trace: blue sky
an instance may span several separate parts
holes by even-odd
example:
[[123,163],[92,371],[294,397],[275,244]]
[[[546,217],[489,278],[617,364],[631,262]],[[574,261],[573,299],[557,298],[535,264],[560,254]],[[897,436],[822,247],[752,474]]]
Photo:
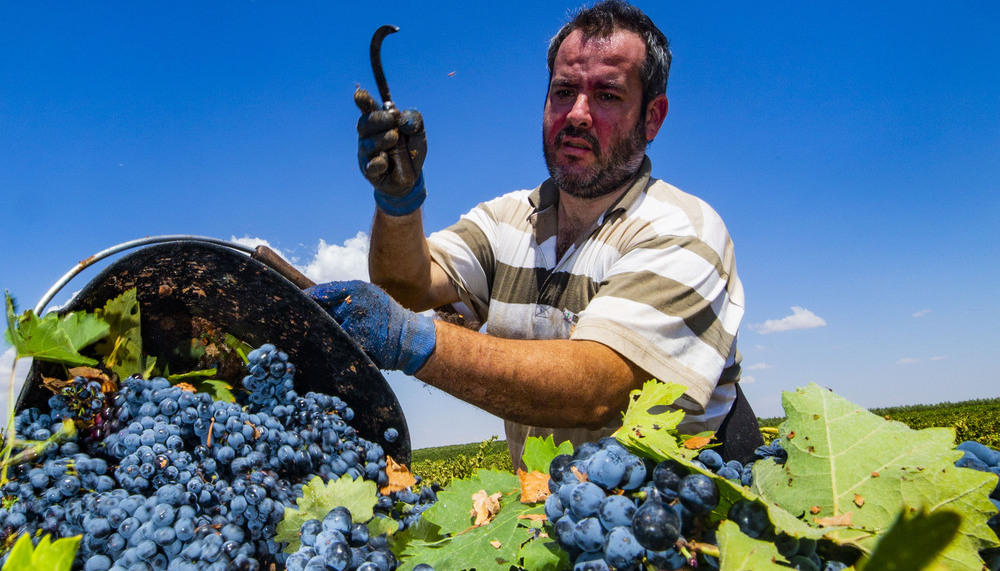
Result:
[[[0,284],[28,308],[76,261],[118,243],[149,235],[188,234],[266,241],[318,279],[357,277],[373,210],[370,188],[356,170],[354,85],[375,89],[367,53],[371,33],[383,23],[401,27],[383,44],[383,60],[394,101],[423,112],[428,130],[426,225],[429,231],[448,225],[478,202],[510,190],[533,187],[546,177],[540,145],[546,45],[575,3],[514,1],[501,7],[462,2],[416,3],[226,2],[0,3],[0,184],[6,215],[0,226]],[[738,270],[748,295],[741,336],[746,392],[760,415],[780,414],[780,392],[815,381],[864,406],[927,403],[999,396],[994,356],[998,348],[1000,231],[1000,4],[984,1],[954,2],[875,2],[638,2],[671,40],[674,62],[668,88],[671,111],[649,152],[656,176],[707,200],[725,219],[735,242]],[[502,431],[499,421],[396,373],[388,375],[407,415],[415,447],[474,441]],[[67,295],[96,274],[92,269],[67,288]]]

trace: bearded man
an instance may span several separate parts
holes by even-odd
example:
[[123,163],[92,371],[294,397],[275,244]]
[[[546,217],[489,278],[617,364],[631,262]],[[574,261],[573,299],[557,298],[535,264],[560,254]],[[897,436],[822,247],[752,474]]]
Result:
[[[513,192],[476,206],[454,225],[425,238],[420,208],[426,195],[421,168],[427,145],[421,116],[416,112],[378,110],[368,93],[355,94],[363,115],[359,123],[359,167],[375,189],[376,208],[368,264],[372,282],[336,282],[313,287],[309,293],[336,318],[382,369],[398,369],[504,419],[513,465],[518,466],[526,437],[553,435],[557,443],[595,441],[618,428],[630,393],[652,378],[684,384],[688,389],[676,404],[687,413],[679,430],[686,435],[715,430],[724,457],[747,462],[762,442],[755,418],[738,385],[740,373],[737,333],[744,311],[744,293],[737,275],[731,239],[720,217],[705,202],[653,177],[645,148],[656,137],[668,111],[666,87],[671,55],[665,36],[641,10],[617,0],[610,0],[581,11],[552,38],[548,53],[549,82],[543,114],[543,150],[550,178],[534,189]],[[416,313],[446,306],[457,307],[483,326],[478,331]],[[393,150],[402,139],[412,160],[403,165]]]

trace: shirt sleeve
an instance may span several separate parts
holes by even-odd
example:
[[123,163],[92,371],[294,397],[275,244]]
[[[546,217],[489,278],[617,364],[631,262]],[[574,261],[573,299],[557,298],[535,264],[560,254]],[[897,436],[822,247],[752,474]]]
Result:
[[657,379],[684,384],[688,389],[680,406],[692,412],[703,413],[727,364],[732,365],[737,331],[743,314],[742,291],[735,277],[735,267],[727,267],[725,253],[721,253],[697,236],[652,236],[627,250],[609,269],[597,293],[581,314],[571,338],[597,341],[610,347]]
[[428,238],[431,259],[442,268],[455,286],[463,303],[471,310],[478,321],[483,322],[487,319],[495,259],[490,240],[497,232],[497,223],[491,212],[489,202],[477,206],[450,227],[432,234]]

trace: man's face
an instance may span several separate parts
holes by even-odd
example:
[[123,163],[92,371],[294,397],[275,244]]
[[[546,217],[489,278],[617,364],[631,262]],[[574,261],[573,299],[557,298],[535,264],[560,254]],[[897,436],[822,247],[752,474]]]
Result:
[[547,166],[554,181],[559,189],[579,198],[596,198],[615,191],[631,178],[640,166],[648,139],[642,111],[642,88],[639,71],[646,52],[645,43],[639,35],[628,31],[618,31],[606,38],[586,38],[576,29],[561,44],[555,59],[543,116],[543,146]]

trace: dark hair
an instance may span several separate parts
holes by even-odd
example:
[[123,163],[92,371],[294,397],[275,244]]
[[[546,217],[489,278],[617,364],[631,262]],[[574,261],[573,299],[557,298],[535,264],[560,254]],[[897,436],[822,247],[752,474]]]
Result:
[[585,37],[608,37],[620,30],[635,32],[646,42],[646,56],[640,67],[640,78],[643,90],[643,108],[658,95],[665,93],[672,56],[667,38],[641,10],[621,0],[604,0],[589,8],[581,8],[575,15],[550,41],[547,56],[547,63],[550,81],[557,52],[565,38],[578,28]]

